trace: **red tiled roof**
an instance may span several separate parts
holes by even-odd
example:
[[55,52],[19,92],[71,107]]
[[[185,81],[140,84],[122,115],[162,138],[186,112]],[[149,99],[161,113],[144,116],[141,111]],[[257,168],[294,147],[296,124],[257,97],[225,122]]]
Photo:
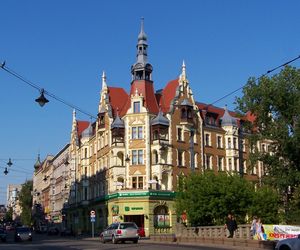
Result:
[[89,126],[89,122],[87,121],[77,121],[77,129],[78,137],[80,137],[83,131]]
[[176,90],[179,84],[178,79],[176,79],[167,83],[166,87],[163,89],[161,98],[160,99],[160,103],[161,108],[164,113],[169,111],[171,102],[174,98],[176,93]]
[[113,87],[108,87],[109,99],[110,103],[112,108],[113,116],[115,116],[117,112],[118,109],[119,111],[119,115],[122,116],[125,114],[126,114],[127,110],[125,106],[129,98],[128,99],[128,95],[126,92],[123,88]]
[[[153,83],[149,81],[143,80],[135,80],[131,85],[130,95],[135,95],[136,91],[137,90],[139,94],[142,94],[144,98],[144,105],[148,110],[150,113],[154,113],[154,114],[158,113],[159,109],[158,105],[154,91]],[[129,97],[125,107],[126,111],[129,109],[130,105],[130,99]]]

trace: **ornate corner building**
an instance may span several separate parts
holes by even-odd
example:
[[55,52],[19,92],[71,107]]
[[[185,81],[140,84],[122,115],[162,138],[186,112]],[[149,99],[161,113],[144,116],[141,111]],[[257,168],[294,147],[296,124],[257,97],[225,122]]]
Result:
[[[68,165],[66,169],[71,177],[68,183],[69,191],[62,210],[65,226],[77,232],[91,232],[90,211],[94,209],[96,213],[95,230],[100,231],[109,224],[116,221],[134,221],[139,227],[143,227],[147,236],[153,234],[174,232],[177,217],[174,200],[178,177],[182,175],[186,176],[193,172],[213,171],[217,173],[221,171],[228,172],[235,172],[252,180],[258,180],[263,174],[263,166],[259,165],[251,170],[247,168],[247,162],[249,149],[243,128],[244,120],[250,120],[254,117],[237,118],[235,113],[227,110],[195,101],[186,73],[186,67],[183,62],[181,74],[178,78],[167,83],[164,89],[155,91],[154,84],[152,80],[152,66],[148,61],[148,45],[142,21],[141,30],[138,36],[136,63],[131,66],[132,79],[129,94],[122,88],[108,86],[105,73],[102,76],[102,85],[97,120],[93,123],[77,120],[74,110],[70,144],[68,148]],[[268,145],[264,144],[258,148]]]

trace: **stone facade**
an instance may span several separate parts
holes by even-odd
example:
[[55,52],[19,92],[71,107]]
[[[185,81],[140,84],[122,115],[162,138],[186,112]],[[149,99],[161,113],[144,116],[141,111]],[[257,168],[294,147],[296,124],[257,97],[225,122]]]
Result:
[[[137,62],[131,67],[132,79],[129,95],[124,89],[108,86],[105,73],[103,72],[97,120],[93,122],[81,121],[77,120],[75,110],[73,114],[73,119],[70,144],[68,148],[68,174],[70,178],[67,184],[68,190],[68,198],[64,197],[65,226],[76,232],[91,232],[90,210],[96,211],[95,230],[100,231],[113,221],[134,221],[140,227],[144,227],[146,235],[161,233],[173,233],[175,229],[176,215],[174,200],[178,177],[182,175],[188,175],[193,172],[201,173],[207,171],[236,173],[256,182],[264,173],[262,164],[258,164],[257,168],[249,169],[247,163],[249,148],[242,122],[253,119],[249,116],[238,119],[235,113],[222,108],[198,102],[194,98],[186,73],[186,67],[184,63],[179,77],[167,83],[164,89],[155,92],[152,77],[152,66],[148,61],[148,47],[147,38],[142,24],[141,32],[138,37],[137,52]],[[56,189],[60,190],[66,181],[59,175],[64,176],[62,170],[50,173],[56,160],[52,158],[52,168],[44,162],[42,168],[37,170],[34,177],[38,184],[39,176],[54,176]],[[42,192],[44,198],[43,203],[45,210],[49,205],[50,200],[45,198],[50,191],[45,186]],[[263,150],[268,150],[267,141],[257,146]],[[58,161],[66,156],[61,155],[56,157]],[[55,203],[60,201],[56,199],[53,206],[58,208]]]

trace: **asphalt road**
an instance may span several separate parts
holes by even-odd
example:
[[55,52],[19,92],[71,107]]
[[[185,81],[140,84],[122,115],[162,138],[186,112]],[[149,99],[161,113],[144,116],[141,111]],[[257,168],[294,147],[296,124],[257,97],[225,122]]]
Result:
[[3,250],[57,250],[61,249],[72,250],[77,250],[82,249],[87,250],[102,249],[106,250],[121,249],[127,250],[125,249],[154,250],[152,249],[174,250],[185,250],[189,249],[210,250],[219,250],[224,248],[211,247],[205,246],[181,246],[174,244],[161,244],[153,243],[148,240],[140,240],[138,244],[134,244],[130,242],[123,244],[116,244],[108,243],[104,244],[99,241],[98,238],[93,239],[89,238],[85,239],[78,239],[71,237],[50,236],[43,234],[33,234],[33,242],[14,242],[13,233],[14,232],[10,232],[6,243],[0,242],[0,249]]

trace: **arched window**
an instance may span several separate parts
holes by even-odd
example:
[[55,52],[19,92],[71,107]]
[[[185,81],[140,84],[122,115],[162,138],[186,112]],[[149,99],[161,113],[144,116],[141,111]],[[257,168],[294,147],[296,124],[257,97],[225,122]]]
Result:
[[157,206],[154,210],[154,227],[159,228],[166,228],[170,227],[170,217],[168,211],[168,207],[163,205],[159,205],[161,206]]

